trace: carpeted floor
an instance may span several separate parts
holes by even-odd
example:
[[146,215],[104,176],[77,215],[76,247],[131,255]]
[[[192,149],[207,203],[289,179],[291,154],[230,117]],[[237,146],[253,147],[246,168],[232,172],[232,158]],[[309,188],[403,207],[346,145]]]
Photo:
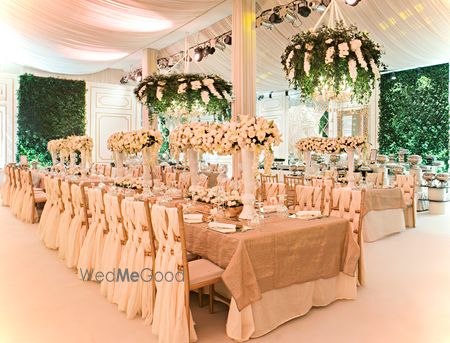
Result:
[[[432,216],[428,214],[419,214],[418,228],[366,245],[367,286],[359,289],[358,299],[353,301],[338,301],[327,307],[314,309],[305,316],[289,322],[267,335],[252,342],[365,343],[391,342],[424,343],[450,343],[450,216]],[[99,284],[80,282],[72,270],[67,269],[55,252],[45,248],[38,238],[37,225],[24,224],[11,215],[9,208],[0,207],[0,343],[37,343],[106,342],[110,343],[157,342],[149,327],[144,325],[141,319],[129,320],[100,295]],[[199,309],[194,297],[192,307],[197,326],[198,342],[230,342],[225,333],[226,307],[218,304],[216,314],[210,315],[206,307]]]

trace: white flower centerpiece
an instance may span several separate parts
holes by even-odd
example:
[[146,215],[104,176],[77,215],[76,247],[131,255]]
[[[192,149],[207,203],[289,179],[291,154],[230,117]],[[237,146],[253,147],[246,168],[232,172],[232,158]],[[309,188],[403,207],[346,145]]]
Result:
[[240,149],[242,154],[244,193],[242,200],[244,207],[240,215],[240,219],[252,219],[255,215],[254,203],[255,197],[255,165],[255,155],[258,156],[263,151],[267,154],[273,155],[273,146],[278,146],[281,142],[281,134],[273,121],[269,121],[263,118],[258,118],[250,116],[240,116],[241,120],[236,127],[231,123],[224,126],[224,132],[235,130],[229,135],[230,139],[228,146]]
[[111,135],[110,135],[107,141],[107,148],[113,153],[113,157],[115,165],[117,169],[117,174],[116,176],[120,177],[124,177],[124,161],[126,157],[127,147],[129,147],[125,145],[125,139],[127,135],[127,132],[117,132]]
[[52,160],[52,165],[55,166],[56,166],[57,162],[57,158],[61,151],[65,146],[65,139],[53,139],[55,140],[50,140],[47,145],[47,150],[50,152]]
[[80,154],[81,164],[80,166],[82,171],[84,172],[92,162],[93,138],[86,136],[70,136],[66,139],[70,140],[70,146],[73,153],[78,151]]
[[170,134],[170,148],[176,158],[178,160],[180,152],[185,152],[188,160],[192,184],[196,186],[198,179],[198,153],[212,152],[214,149],[214,140],[216,129],[216,125],[212,125],[206,122],[191,122],[180,126]]

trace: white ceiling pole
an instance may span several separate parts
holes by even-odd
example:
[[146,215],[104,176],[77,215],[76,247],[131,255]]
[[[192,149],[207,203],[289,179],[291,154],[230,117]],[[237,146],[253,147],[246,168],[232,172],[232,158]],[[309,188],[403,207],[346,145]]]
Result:
[[256,34],[255,23],[256,19],[255,8],[255,0],[233,0],[232,25],[232,79],[234,99],[232,110],[233,118],[237,118],[238,115],[252,116],[256,116]]
[[[231,66],[232,72],[232,80],[234,99],[232,106],[232,116],[235,121],[239,116],[256,116],[256,33],[255,24],[256,20],[255,7],[255,0],[233,0],[232,23],[232,62]],[[233,177],[238,178],[241,173],[239,154],[233,154]]]
[[[157,50],[151,49],[145,48],[147,49],[143,49],[142,66],[142,78],[144,79],[145,77],[157,72],[158,71],[157,64]],[[146,129],[150,129],[149,115],[149,111],[147,106],[143,104],[142,111],[142,127]],[[157,125],[157,117],[155,117],[152,125]]]

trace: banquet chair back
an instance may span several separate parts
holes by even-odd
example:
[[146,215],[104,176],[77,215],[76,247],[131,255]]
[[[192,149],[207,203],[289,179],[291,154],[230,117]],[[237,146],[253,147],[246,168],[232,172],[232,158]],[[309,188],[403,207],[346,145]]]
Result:
[[284,182],[286,186],[285,188],[286,196],[286,205],[288,208],[295,207],[296,201],[296,187],[299,185],[304,185],[304,177],[302,176],[290,176],[286,175],[285,177],[284,175]]
[[197,180],[197,185],[202,187],[207,188],[208,186],[209,178],[210,177],[205,174],[199,174]]
[[266,205],[274,205],[279,203],[283,203],[284,205],[286,193],[286,185],[283,183],[269,183],[269,182],[263,184],[264,188],[264,193],[265,197],[264,200]]
[[395,186],[399,188],[402,192],[403,197],[406,205],[404,212],[405,216],[405,221],[406,227],[411,228],[416,228],[416,206],[415,191],[416,179],[415,175],[397,175],[395,181]]
[[364,202],[365,190],[354,190],[347,187],[341,188],[333,188],[332,193],[331,211],[330,216],[338,217],[348,219],[357,242],[360,247],[360,256],[358,264],[358,280],[361,285],[365,285],[364,252],[362,234],[362,225],[364,209]]
[[105,164],[104,175],[106,177],[111,177],[112,175],[112,168],[111,164],[107,164],[106,166]]
[[170,186],[177,182],[177,174],[174,172],[166,172],[165,175],[165,182],[167,186]]
[[381,188],[383,187],[384,179],[384,173],[382,172],[378,172],[376,173],[370,173],[366,174],[366,183],[370,183],[376,188]]
[[187,172],[181,172],[179,175],[179,187],[182,191],[183,194],[185,194],[188,192],[189,188],[191,185],[191,181],[190,174]]
[[4,173],[4,180],[2,186],[2,205],[5,206],[10,206],[10,199],[11,195],[12,183],[10,172],[11,168],[13,167],[9,164],[5,166]]
[[278,183],[278,174],[273,175],[269,174],[260,174],[260,178],[261,184],[270,183]]
[[14,169],[15,182],[16,181],[15,193],[12,200],[11,208],[12,212],[16,217],[20,218],[25,187],[24,189],[24,183],[21,177],[21,169],[16,167]]
[[[157,283],[155,307],[152,330],[153,334],[158,335],[160,342],[188,342],[197,340],[191,316],[189,295],[191,290],[196,290],[210,285],[210,293],[214,294],[213,284],[221,280],[222,269],[205,259],[197,259],[188,263],[184,226],[182,207],[168,208],[153,204],[151,211],[152,226],[154,231],[155,246],[157,246],[155,261],[155,271],[164,274],[171,273],[176,276],[172,282],[163,281]],[[175,304],[176,308],[172,310],[169,316],[164,314],[167,313],[166,305],[169,301]],[[210,297],[210,310],[212,310],[212,297]],[[176,277],[182,275],[182,279]]]
[[22,218],[25,222],[30,223],[35,223],[39,221],[39,218],[37,208],[37,204],[45,203],[47,199],[46,193],[39,189],[33,187],[32,173],[28,170],[23,172],[23,179],[26,180],[24,200],[22,210]]
[[325,190],[323,186],[319,187],[299,185],[296,188],[296,200],[295,211],[309,211],[311,210],[320,211],[322,214],[324,210],[324,196]]
[[334,188],[335,184],[333,179],[329,178],[312,178],[311,181],[313,187],[323,187],[324,189],[323,206],[323,213],[324,215],[328,215],[330,214],[331,206],[331,197],[332,189]]

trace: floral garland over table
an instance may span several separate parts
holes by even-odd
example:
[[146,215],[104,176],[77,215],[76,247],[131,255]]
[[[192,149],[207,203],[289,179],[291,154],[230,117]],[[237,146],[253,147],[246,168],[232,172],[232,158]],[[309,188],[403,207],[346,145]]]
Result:
[[216,75],[192,74],[155,74],[147,77],[137,86],[134,92],[139,101],[146,104],[152,113],[165,113],[169,115],[173,114],[177,116],[194,112],[199,113],[216,115],[220,119],[224,119],[229,116],[232,88],[231,84]]
[[361,147],[367,144],[367,138],[364,136],[350,136],[348,137],[328,138],[318,137],[314,137],[302,138],[297,142],[296,146],[299,151],[312,151],[326,153],[338,153],[343,150],[354,149]]
[[306,99],[319,95],[325,95],[329,98],[333,98],[345,91],[352,91],[355,101],[362,103],[367,103],[373,90],[375,80],[380,77],[379,69],[383,65],[381,61],[382,50],[380,45],[370,39],[367,32],[361,32],[354,26],[345,26],[341,20],[334,28],[323,26],[316,31],[304,31],[294,36],[291,40],[291,44],[286,48],[282,58],[283,67],[290,84],[301,91],[301,96]]

